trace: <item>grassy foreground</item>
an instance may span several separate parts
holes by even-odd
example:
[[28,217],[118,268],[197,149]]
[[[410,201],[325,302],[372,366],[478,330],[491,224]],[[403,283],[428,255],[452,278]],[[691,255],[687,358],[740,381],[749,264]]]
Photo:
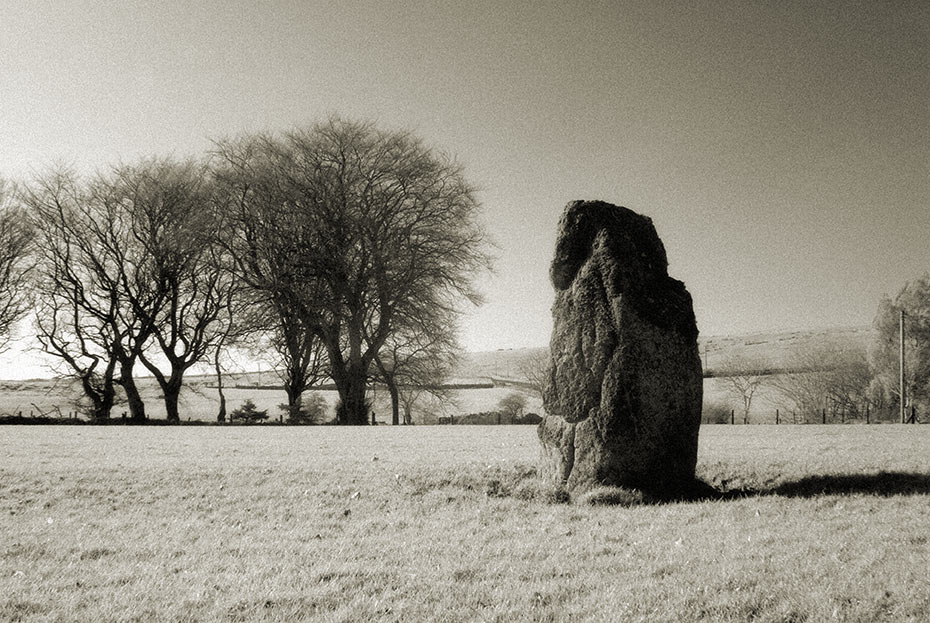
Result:
[[0,621],[786,621],[930,621],[930,427],[876,426],[709,426],[702,429],[699,475],[719,489],[740,493],[714,500],[651,505],[607,506],[563,503],[533,476],[537,447],[533,427],[292,428],[0,427]]

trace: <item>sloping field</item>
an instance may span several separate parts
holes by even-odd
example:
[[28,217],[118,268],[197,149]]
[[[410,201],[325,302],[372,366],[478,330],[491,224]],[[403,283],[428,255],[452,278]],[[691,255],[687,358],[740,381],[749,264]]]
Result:
[[533,474],[537,449],[533,427],[204,428],[56,427],[0,427],[0,620],[19,621],[804,621],[922,621],[930,619],[928,512],[930,505],[930,427],[878,426],[710,427],[702,431],[698,474],[731,495],[700,501],[624,507],[565,504]]
[[776,371],[784,367],[792,349],[802,347],[813,349],[828,343],[840,343],[860,346],[866,348],[875,335],[871,327],[849,327],[832,329],[749,334],[733,336],[717,336],[699,337],[699,343],[705,374],[721,368],[728,357],[739,355],[755,360],[766,362]]
[[[784,366],[791,349],[804,346],[812,348],[827,343],[846,343],[866,346],[873,338],[873,330],[869,327],[845,327],[832,329],[760,333],[726,336],[699,336],[699,348],[705,370],[711,372],[721,367],[728,357],[737,355],[768,362],[775,371]],[[455,378],[474,379],[495,377],[499,378],[524,379],[523,364],[534,357],[544,356],[547,352],[547,347],[535,348],[509,349],[464,354],[455,373]]]
[[539,347],[537,348],[503,349],[502,350],[467,353],[462,356],[454,373],[454,377],[458,379],[488,379],[492,378],[515,379],[525,379],[524,364],[535,357],[548,357],[548,347]]

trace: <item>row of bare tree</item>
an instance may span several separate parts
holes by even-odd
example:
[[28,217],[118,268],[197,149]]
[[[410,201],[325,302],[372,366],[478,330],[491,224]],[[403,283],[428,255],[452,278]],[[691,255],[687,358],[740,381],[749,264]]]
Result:
[[783,406],[807,421],[820,421],[825,413],[832,419],[852,420],[865,418],[866,413],[894,413],[900,408],[900,319],[902,310],[905,315],[905,405],[925,412],[930,409],[930,274],[919,279],[906,283],[894,298],[886,297],[880,301],[873,325],[874,331],[870,344],[846,340],[830,340],[797,345],[789,351],[785,361],[775,362],[737,352],[727,357],[717,372],[718,382],[740,401],[743,421],[747,421],[752,403],[758,389],[767,385],[781,398]]
[[[0,234],[0,330],[4,334],[29,308],[42,350],[60,359],[70,375],[79,379],[96,418],[109,417],[118,385],[124,390],[133,420],[145,420],[145,408],[134,382],[139,364],[155,377],[163,393],[168,420],[179,421],[178,400],[186,370],[210,360],[217,372],[222,399],[221,357],[223,350],[249,343],[266,343],[277,353],[291,420],[300,420],[302,393],[324,378],[331,378],[339,392],[338,423],[367,424],[366,386],[375,378],[391,391],[394,423],[398,423],[401,386],[436,387],[451,368],[456,350],[456,322],[463,301],[479,301],[473,286],[475,273],[490,267],[475,194],[456,161],[432,151],[410,133],[381,131],[371,124],[336,119],[280,135],[254,135],[223,141],[202,161],[147,159],[84,178],[60,167],[5,193]],[[218,419],[226,419],[223,399]]]

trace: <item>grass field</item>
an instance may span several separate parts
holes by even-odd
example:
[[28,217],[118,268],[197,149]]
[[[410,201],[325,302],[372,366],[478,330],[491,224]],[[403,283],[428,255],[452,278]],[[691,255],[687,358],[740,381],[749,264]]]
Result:
[[701,434],[699,476],[728,494],[702,501],[624,506],[565,504],[533,476],[537,447],[534,427],[216,428],[164,427],[0,427],[0,620],[5,621],[773,621],[926,621],[930,613],[930,427],[878,426],[705,426]]

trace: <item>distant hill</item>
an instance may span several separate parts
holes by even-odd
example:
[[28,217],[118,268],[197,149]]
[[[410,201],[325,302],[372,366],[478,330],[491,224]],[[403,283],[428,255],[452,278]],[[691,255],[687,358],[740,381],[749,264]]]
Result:
[[505,379],[523,381],[527,381],[524,366],[535,358],[544,358],[548,356],[548,347],[533,347],[531,348],[505,349],[480,352],[466,353],[462,355],[452,375],[456,382],[478,381],[492,379]]
[[[873,328],[866,326],[827,329],[756,333],[722,336],[700,336],[698,342],[705,373],[720,368],[722,362],[734,352],[761,358],[771,363],[776,372],[782,367],[791,349],[799,346],[837,342],[867,346],[874,336]],[[522,382],[527,380],[525,370],[528,364],[534,360],[545,359],[548,354],[548,346],[543,346],[464,353],[460,358],[449,382],[458,384],[487,383],[494,380]],[[258,372],[232,372],[224,375],[224,384],[228,386],[270,386],[278,384],[277,376],[270,370]],[[42,388],[47,391],[69,385],[66,381],[55,381],[48,379],[0,380],[0,389],[31,388]],[[185,378],[187,384],[195,386],[215,385],[215,376],[211,374],[188,374]],[[142,384],[156,386],[153,378],[142,376]]]
[[712,374],[729,356],[737,353],[769,362],[774,372],[784,368],[792,349],[806,346],[811,347],[831,343],[867,348],[875,334],[873,328],[866,326],[828,329],[745,334],[733,336],[711,336],[699,339],[699,343],[705,375]]
[[[727,336],[699,336],[699,345],[705,376],[713,376],[727,358],[734,354],[746,355],[768,362],[772,370],[777,372],[783,368],[792,349],[806,345],[811,346],[828,343],[838,343],[867,346],[874,336],[872,327],[845,327],[828,329],[757,333]],[[468,353],[463,355],[453,375],[457,382],[475,381],[487,379],[526,381],[524,370],[526,364],[535,358],[546,356],[549,347],[533,347]]]

